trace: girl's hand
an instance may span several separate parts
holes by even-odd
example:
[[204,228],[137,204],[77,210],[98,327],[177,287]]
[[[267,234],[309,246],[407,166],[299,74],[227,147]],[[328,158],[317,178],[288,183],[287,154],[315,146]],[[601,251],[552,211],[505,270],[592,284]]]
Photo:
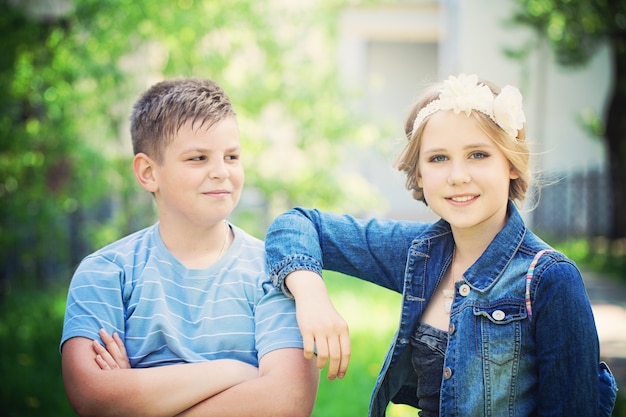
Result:
[[129,369],[131,368],[125,347],[122,340],[116,332],[111,337],[104,329],[100,329],[100,336],[105,345],[104,347],[96,340],[93,341],[93,348],[96,354],[95,358],[96,362],[102,370]]
[[290,274],[286,279],[285,283],[296,299],[296,311],[298,324],[303,338],[305,359],[310,359],[317,353],[316,365],[320,370],[328,364],[328,379],[333,381],[336,377],[343,378],[347,371],[351,353],[351,349],[348,325],[334,307],[328,295],[322,278],[318,275],[309,271],[297,271]]

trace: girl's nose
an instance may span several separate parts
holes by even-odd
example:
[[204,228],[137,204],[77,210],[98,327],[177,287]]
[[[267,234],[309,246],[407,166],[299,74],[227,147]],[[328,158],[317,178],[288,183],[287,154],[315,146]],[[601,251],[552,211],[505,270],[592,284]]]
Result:
[[460,163],[454,163],[450,172],[447,181],[450,186],[465,184],[471,182],[471,177],[469,173],[464,164]]

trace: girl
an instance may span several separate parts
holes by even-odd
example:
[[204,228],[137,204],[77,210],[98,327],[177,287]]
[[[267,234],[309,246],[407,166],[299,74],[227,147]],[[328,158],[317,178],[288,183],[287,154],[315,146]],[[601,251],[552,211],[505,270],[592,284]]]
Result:
[[390,401],[408,404],[420,409],[419,416],[538,416],[598,416],[599,392],[599,344],[593,316],[580,273],[573,262],[551,248],[527,228],[514,202],[523,202],[530,183],[529,150],[525,138],[522,98],[517,88],[509,86],[502,88],[463,74],[426,91],[413,108],[404,127],[408,141],[396,162],[415,198],[427,204],[442,219],[432,224],[374,219],[368,220],[298,208],[281,215],[271,226],[265,242],[272,281],[296,297],[298,320],[304,339],[306,357],[312,357],[315,345],[320,368],[329,360],[329,379],[345,374],[350,353],[347,325],[333,308],[321,280],[322,269],[332,270],[363,279],[403,294],[400,325],[377,380],[370,406],[370,416],[383,416]]

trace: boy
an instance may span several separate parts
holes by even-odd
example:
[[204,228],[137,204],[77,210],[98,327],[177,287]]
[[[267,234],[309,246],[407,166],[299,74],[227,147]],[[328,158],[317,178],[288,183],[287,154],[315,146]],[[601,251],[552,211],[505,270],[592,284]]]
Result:
[[[157,223],[109,245],[86,257],[77,268],[70,286],[61,345],[64,383],[70,402],[79,415],[175,416],[311,415],[319,376],[314,364],[303,357],[301,336],[297,326],[294,302],[274,289],[264,271],[264,244],[225,220],[238,203],[244,180],[239,135],[235,112],[225,92],[213,80],[179,79],[158,83],[143,94],[135,105],[131,117],[131,133],[134,149],[133,170],[139,185],[154,195],[159,219]],[[281,393],[280,402],[271,393]]]

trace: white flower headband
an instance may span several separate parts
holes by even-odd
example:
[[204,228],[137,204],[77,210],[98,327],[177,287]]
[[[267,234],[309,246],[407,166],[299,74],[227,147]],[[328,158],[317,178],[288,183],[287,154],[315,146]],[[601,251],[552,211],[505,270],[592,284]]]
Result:
[[515,139],[526,120],[522,108],[522,96],[519,90],[515,87],[508,85],[502,88],[500,93],[495,98],[489,87],[483,84],[479,84],[477,75],[470,75],[460,74],[458,78],[451,75],[444,83],[444,87],[440,91],[439,97],[420,110],[415,119],[413,126],[413,133],[422,124],[427,117],[440,110],[453,110],[456,115],[463,111],[468,117],[474,109],[485,114],[510,136]]

